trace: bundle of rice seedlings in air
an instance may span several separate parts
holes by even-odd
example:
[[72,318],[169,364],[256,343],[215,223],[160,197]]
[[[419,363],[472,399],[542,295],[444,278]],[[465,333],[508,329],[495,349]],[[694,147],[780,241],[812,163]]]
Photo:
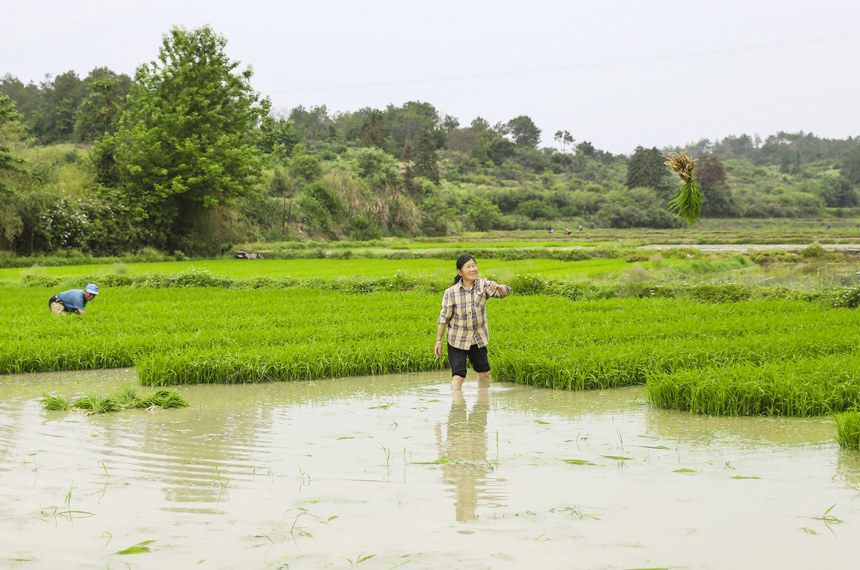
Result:
[[110,396],[104,397],[91,394],[77,400],[73,407],[77,409],[84,410],[96,414],[105,413],[113,411],[117,408],[117,404]]
[[188,403],[176,390],[170,389],[161,389],[154,394],[146,398],[138,403],[137,407],[148,409],[159,409],[180,408],[189,407]]
[[682,153],[671,152],[663,157],[667,159],[665,163],[680,177],[683,183],[678,192],[668,204],[669,210],[674,212],[677,217],[686,221],[691,227],[699,217],[702,209],[702,199],[697,185],[695,181],[694,161],[685,149]]
[[68,401],[60,396],[56,396],[45,394],[43,394],[43,397],[39,400],[45,410],[65,411],[71,409],[71,407]]

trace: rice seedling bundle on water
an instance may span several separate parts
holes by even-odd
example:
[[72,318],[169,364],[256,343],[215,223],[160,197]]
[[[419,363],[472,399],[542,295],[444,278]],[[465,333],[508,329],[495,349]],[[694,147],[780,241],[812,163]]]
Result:
[[72,404],[60,396],[44,394],[40,401],[44,409],[61,411],[78,410],[93,414],[98,414],[131,409],[146,409],[152,411],[164,409],[189,407],[189,403],[175,389],[162,389],[143,399],[139,398],[133,386],[124,386],[118,391],[106,396],[91,394],[81,397]]

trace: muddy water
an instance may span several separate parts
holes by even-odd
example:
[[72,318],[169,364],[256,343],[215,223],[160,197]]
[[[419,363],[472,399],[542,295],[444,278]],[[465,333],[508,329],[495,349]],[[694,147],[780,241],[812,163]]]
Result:
[[[714,419],[664,411],[645,405],[641,388],[571,394],[502,384],[484,392],[468,386],[462,397],[452,397],[443,374],[374,377],[287,384],[183,387],[192,408],[154,413],[132,411],[92,417],[40,410],[37,399],[44,390],[71,398],[88,393],[105,393],[135,379],[133,371],[0,377],[0,568],[61,568],[371,568],[770,568],[853,567],[860,547],[860,455],[838,450],[830,420]],[[149,552],[118,554],[145,541]]]

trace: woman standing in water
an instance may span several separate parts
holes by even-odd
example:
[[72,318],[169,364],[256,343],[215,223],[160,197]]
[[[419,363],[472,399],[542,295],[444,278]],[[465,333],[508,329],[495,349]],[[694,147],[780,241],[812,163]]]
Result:
[[438,321],[437,336],[434,352],[436,357],[442,357],[442,344],[446,326],[448,330],[444,337],[447,341],[448,358],[452,373],[451,391],[461,391],[467,372],[466,362],[468,357],[473,369],[478,375],[478,388],[486,388],[490,386],[489,374],[490,368],[487,353],[487,346],[489,338],[486,310],[486,302],[488,298],[505,298],[510,292],[511,288],[483,278],[478,278],[478,265],[471,255],[462,255],[456,261],[457,273],[453,285],[446,290],[443,297],[442,307]]

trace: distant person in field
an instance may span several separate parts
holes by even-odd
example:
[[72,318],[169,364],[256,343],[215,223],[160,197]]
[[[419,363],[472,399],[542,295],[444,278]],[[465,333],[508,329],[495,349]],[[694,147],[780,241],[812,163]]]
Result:
[[581,223],[578,228],[578,229],[581,233],[583,229],[583,225]]
[[57,315],[67,313],[74,313],[80,315],[85,314],[85,310],[86,304],[97,296],[99,292],[98,286],[94,284],[88,284],[85,289],[73,289],[65,291],[51,297],[49,301],[49,306],[52,312]]
[[565,234],[569,236],[572,232],[573,231],[569,228],[566,228],[565,230]]
[[[456,263],[457,273],[453,285],[444,292],[441,311],[437,323],[437,339],[434,350],[435,357],[442,357],[443,334],[447,344],[448,358],[452,373],[451,391],[461,391],[467,372],[467,359],[478,376],[478,388],[486,388],[490,386],[489,374],[490,370],[487,347],[489,341],[486,302],[489,298],[505,298],[511,291],[511,287],[483,278],[478,278],[478,265],[471,255],[464,255],[459,257]],[[448,329],[445,335],[446,325]]]

